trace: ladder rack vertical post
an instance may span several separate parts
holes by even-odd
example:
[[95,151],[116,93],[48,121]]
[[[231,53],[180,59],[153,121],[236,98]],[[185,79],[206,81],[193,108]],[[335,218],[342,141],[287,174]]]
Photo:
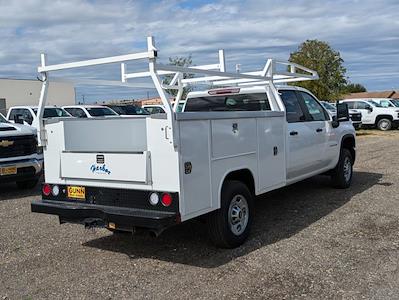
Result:
[[[40,93],[39,103],[38,110],[38,120],[39,120],[37,129],[38,141],[39,146],[45,146],[46,144],[46,135],[44,127],[44,122],[43,118],[45,106],[46,106],[47,98],[47,94],[48,90],[49,82],[48,72],[42,72],[41,75],[42,85]],[[42,53],[41,56],[41,66],[45,68],[47,59],[46,54]]]
[[222,49],[220,49],[218,53],[219,55],[219,66],[220,72],[224,72],[226,71],[225,66],[225,59],[224,50]]
[[[156,55],[152,58],[150,54],[149,59],[149,72],[152,80],[164,106],[166,112],[167,118],[169,125],[165,127],[166,136],[169,136],[168,133],[170,130],[172,137],[171,142],[175,148],[177,146],[175,134],[175,126],[174,113],[172,109],[172,106],[168,99],[162,86],[162,82],[156,71]],[[156,51],[153,36],[147,37],[147,41],[148,53]]]

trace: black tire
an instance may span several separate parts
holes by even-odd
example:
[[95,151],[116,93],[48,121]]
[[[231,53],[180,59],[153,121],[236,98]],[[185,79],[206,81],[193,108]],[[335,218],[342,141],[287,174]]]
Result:
[[384,118],[382,118],[378,120],[377,125],[376,125],[379,130],[386,131],[390,130],[392,127],[392,121],[390,119]]
[[39,180],[37,179],[29,179],[31,180],[17,181],[16,184],[19,189],[29,189],[34,188],[37,184]]
[[332,184],[335,188],[344,189],[348,188],[351,184],[353,172],[353,159],[351,154],[349,150],[345,148],[344,147],[341,151],[339,161],[336,167],[333,171],[331,176]]
[[249,236],[253,215],[253,197],[247,186],[241,182],[232,180],[224,183],[221,196],[221,208],[209,214],[207,222],[208,230],[211,241],[217,246],[223,248],[234,248],[242,245]]

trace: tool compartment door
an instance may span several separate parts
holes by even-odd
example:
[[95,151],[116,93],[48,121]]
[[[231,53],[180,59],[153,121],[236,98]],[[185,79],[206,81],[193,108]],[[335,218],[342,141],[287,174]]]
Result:
[[82,179],[101,180],[122,181],[148,183],[149,181],[149,151],[145,151],[141,153],[90,153],[68,152],[61,152],[61,177],[65,179]]

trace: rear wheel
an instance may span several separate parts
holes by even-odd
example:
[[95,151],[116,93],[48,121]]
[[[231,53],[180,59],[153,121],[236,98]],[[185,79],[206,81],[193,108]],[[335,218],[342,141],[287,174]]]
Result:
[[38,179],[29,179],[31,180],[17,181],[16,184],[19,189],[29,189],[33,188],[37,185],[38,181]]
[[340,158],[338,163],[331,176],[333,186],[337,188],[344,189],[349,187],[351,183],[352,179],[353,169],[353,159],[349,150],[345,148],[344,147],[341,151]]
[[210,238],[215,245],[224,248],[234,248],[243,244],[249,235],[252,221],[253,213],[252,209],[253,205],[253,201],[252,196],[246,185],[239,181],[227,181],[223,186],[221,198],[221,208],[209,215],[207,224]]
[[384,118],[380,118],[382,119],[378,120],[377,124],[377,128],[380,130],[385,131],[390,130],[392,127],[392,121],[390,119]]

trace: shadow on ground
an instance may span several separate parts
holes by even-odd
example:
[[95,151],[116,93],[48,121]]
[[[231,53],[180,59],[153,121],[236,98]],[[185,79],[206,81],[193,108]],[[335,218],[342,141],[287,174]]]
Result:
[[0,183],[0,201],[17,199],[25,197],[38,196],[38,199],[41,195],[41,188],[42,180],[41,178],[35,188],[27,189],[19,189],[14,182],[6,183]]
[[325,176],[318,176],[282,189],[257,197],[255,217],[250,238],[243,246],[232,250],[218,249],[213,246],[208,239],[205,224],[197,220],[190,221],[169,229],[157,238],[153,238],[146,234],[132,235],[111,235],[86,242],[84,246],[127,254],[132,259],[149,258],[207,268],[213,268],[225,264],[234,259],[260,248],[290,237],[347,203],[356,195],[361,193],[377,184],[385,184],[380,182],[382,174],[363,172],[355,172],[351,188],[344,190],[331,189],[329,178]]

